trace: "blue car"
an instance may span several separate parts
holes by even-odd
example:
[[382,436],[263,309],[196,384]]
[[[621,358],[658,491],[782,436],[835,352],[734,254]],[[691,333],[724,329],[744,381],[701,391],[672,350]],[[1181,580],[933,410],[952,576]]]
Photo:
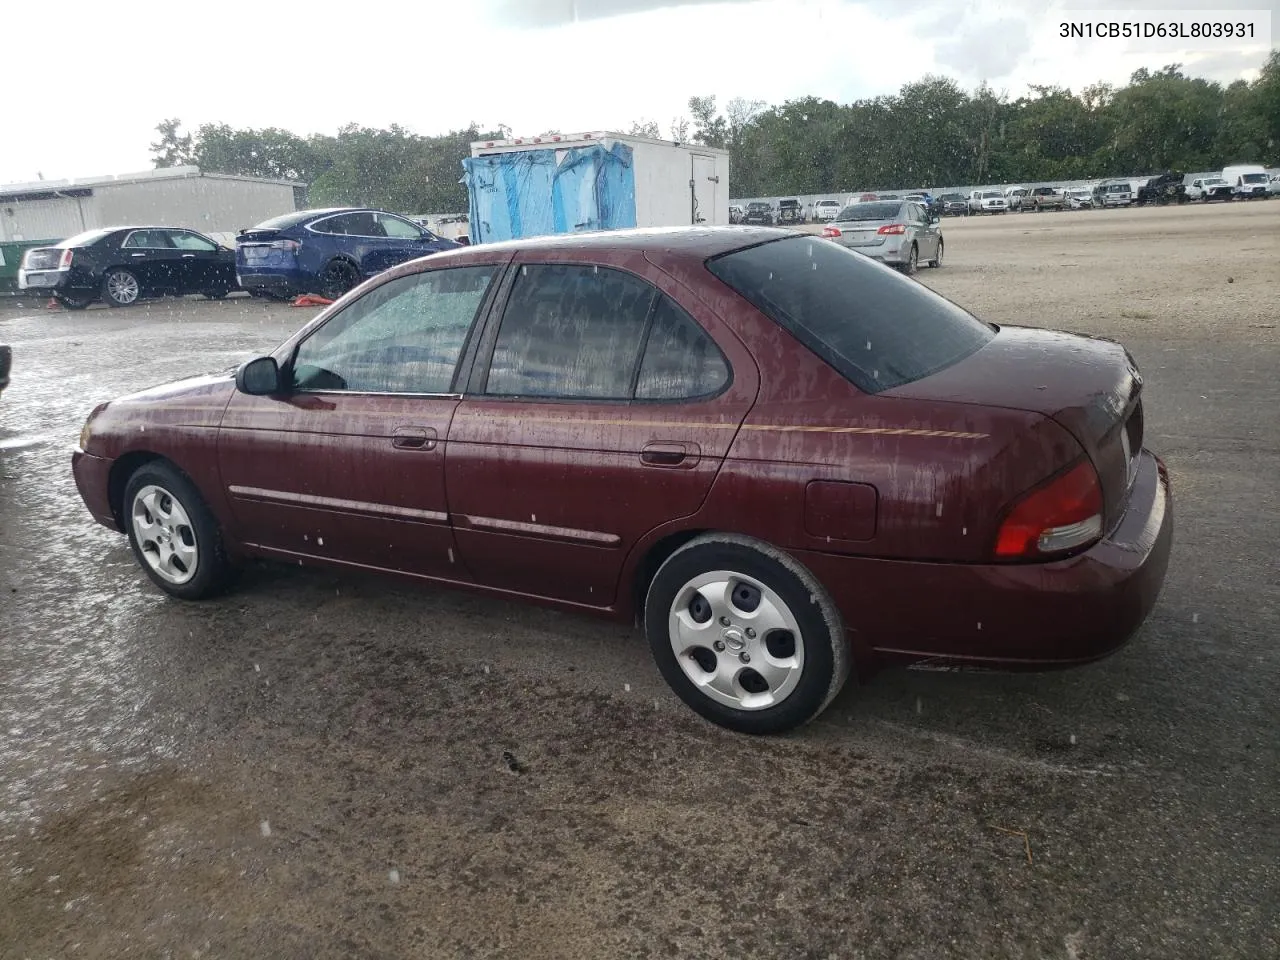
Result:
[[403,217],[381,211],[362,208],[333,208],[295,212],[279,216],[239,233],[236,246],[236,273],[240,286],[255,296],[284,299],[300,294],[318,294],[334,300],[368,278],[398,264],[461,245],[441,237]]

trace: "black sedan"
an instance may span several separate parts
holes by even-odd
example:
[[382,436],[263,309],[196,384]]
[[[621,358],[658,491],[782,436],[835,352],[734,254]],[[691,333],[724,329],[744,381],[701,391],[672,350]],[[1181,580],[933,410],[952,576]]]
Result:
[[19,289],[47,292],[67,309],[82,309],[99,298],[111,307],[128,306],[143,298],[198,293],[212,299],[220,299],[236,288],[235,253],[203,235],[187,229],[155,226],[101,228],[84,232],[49,247],[34,248],[26,252],[19,273]]

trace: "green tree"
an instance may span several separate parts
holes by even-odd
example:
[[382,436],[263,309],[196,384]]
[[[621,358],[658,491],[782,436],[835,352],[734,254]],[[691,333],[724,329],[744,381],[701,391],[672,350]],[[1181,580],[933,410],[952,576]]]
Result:
[[185,165],[192,162],[192,137],[181,133],[181,121],[175,117],[161,121],[155,128],[160,137],[158,141],[151,143],[150,148],[153,155],[154,165],[157,169]]

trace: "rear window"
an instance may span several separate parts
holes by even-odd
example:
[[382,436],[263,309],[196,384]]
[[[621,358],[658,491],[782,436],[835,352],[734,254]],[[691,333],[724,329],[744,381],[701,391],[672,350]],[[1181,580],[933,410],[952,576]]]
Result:
[[88,246],[103,238],[113,230],[109,229],[96,229],[77,234],[58,243],[54,246],[64,249],[74,247]]
[[921,284],[825,239],[798,237],[772,241],[712,258],[706,265],[713,274],[800,340],[862,391],[876,393],[926,377],[974,353],[994,336],[993,328]]
[[864,202],[846,207],[837,218],[840,221],[864,221],[897,219],[903,205],[899,202]]
[[281,230],[296,225],[319,215],[323,211],[312,210],[308,211],[297,211],[278,216],[259,223],[254,229],[261,229],[265,230],[272,229]]

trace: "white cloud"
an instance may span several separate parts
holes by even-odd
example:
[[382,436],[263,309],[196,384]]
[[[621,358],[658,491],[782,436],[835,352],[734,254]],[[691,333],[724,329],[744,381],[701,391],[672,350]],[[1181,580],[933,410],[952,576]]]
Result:
[[1176,61],[1226,83],[1262,63],[1266,41],[1234,58],[1220,53],[1172,56],[1126,53],[1115,46],[1081,46],[1056,37],[1056,22],[1071,8],[1198,8],[1212,0],[1127,0],[1121,5],[1099,0],[970,0],[962,6],[939,0],[720,0],[701,4],[678,0],[482,0],[353,7],[335,0],[311,0],[306,4],[202,5],[153,0],[89,0],[63,0],[52,17],[47,6],[11,2],[4,11],[6,76],[29,78],[8,110],[0,146],[0,183],[146,169],[156,122],[176,115],[190,128],[204,122],[331,133],[347,121],[382,127],[394,123],[422,133],[506,123],[519,133],[627,127],[636,118],[656,119],[665,129],[693,94],[756,98],[772,103],[810,94],[842,102],[889,93],[929,72],[947,73],[969,88],[984,80],[1016,96],[1029,82],[1079,87],[1099,79],[1122,84],[1134,69]]

